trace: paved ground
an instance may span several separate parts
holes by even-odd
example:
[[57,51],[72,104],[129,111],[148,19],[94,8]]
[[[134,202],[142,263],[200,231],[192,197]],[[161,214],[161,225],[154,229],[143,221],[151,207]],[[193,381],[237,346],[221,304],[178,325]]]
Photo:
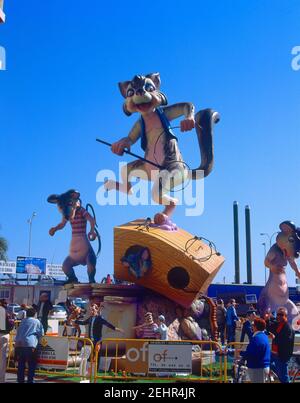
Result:
[[[72,383],[72,381],[62,380],[54,378],[53,379],[41,377],[36,377],[34,383]],[[13,373],[6,373],[6,376],[5,383],[17,383],[17,375]]]
[[[16,374],[12,373],[6,373],[6,376],[5,383],[17,383],[17,378]],[[35,379],[35,383],[41,383],[46,382],[42,379]]]

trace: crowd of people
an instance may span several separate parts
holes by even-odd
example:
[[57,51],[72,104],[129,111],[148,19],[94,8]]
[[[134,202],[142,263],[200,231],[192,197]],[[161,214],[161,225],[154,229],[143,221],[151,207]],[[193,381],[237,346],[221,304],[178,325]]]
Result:
[[[217,300],[217,318],[220,341],[223,345],[237,342],[237,327],[241,329],[239,343],[248,342],[247,348],[239,354],[247,363],[248,375],[252,383],[264,383],[270,375],[271,369],[275,372],[281,383],[289,383],[288,364],[293,354],[295,333],[288,321],[288,313],[286,308],[281,307],[274,313],[269,312],[264,318],[260,317],[252,305],[243,320],[239,318],[236,308],[237,304],[235,300],[231,299],[226,307],[223,300]],[[40,338],[47,334],[49,313],[53,307],[46,293],[41,295],[38,303],[30,307],[23,304],[16,318],[20,323],[17,329],[15,341],[15,357],[18,362],[17,379],[19,383],[24,383],[26,362],[28,367],[28,383],[33,383],[37,360],[37,349]],[[124,330],[117,327],[102,317],[103,305],[90,304],[89,312],[84,312],[75,305],[69,302],[65,305],[69,316],[65,323],[65,332],[68,326],[77,332],[71,335],[81,336],[80,326],[84,324],[87,328],[87,337],[93,342],[94,346],[101,346],[103,325],[119,333],[124,333]],[[9,335],[14,326],[14,319],[7,310],[7,304],[5,300],[0,300],[0,383],[4,383],[6,368],[6,359],[9,342]],[[151,312],[146,312],[144,319],[144,323],[133,328],[136,332],[137,337],[144,339],[153,339],[168,340],[168,327],[164,316],[160,314],[155,322]],[[66,331],[65,336],[70,336]]]
[[236,337],[237,323],[241,328],[240,343],[244,343],[247,338],[248,344],[246,350],[240,352],[241,356],[247,363],[249,379],[253,383],[265,383],[270,375],[270,368],[274,371],[281,383],[289,383],[288,364],[293,354],[294,349],[295,333],[288,321],[288,313],[286,308],[280,306],[275,313],[268,312],[263,318],[259,316],[253,306],[248,310],[245,320],[242,322],[238,316],[236,310],[236,301],[232,298],[226,308],[223,300],[218,300],[217,305],[217,318],[220,340],[223,346],[226,342],[229,344],[237,342]]
[[[33,383],[38,359],[38,345],[41,338],[47,333],[48,327],[48,316],[53,307],[49,299],[48,294],[42,293],[38,303],[31,306],[22,305],[21,309],[18,313],[16,318],[20,323],[16,330],[15,345],[15,359],[18,363],[17,376],[17,383],[25,383],[25,373],[26,363],[28,368],[27,383]],[[70,316],[74,315],[73,319],[70,320],[72,328],[80,329],[80,325],[87,325],[87,337],[93,342],[94,346],[99,346],[102,339],[102,333],[103,325],[117,332],[124,333],[123,329],[118,328],[104,319],[102,315],[103,305],[91,304],[89,311],[88,318],[84,320],[75,313],[80,313],[75,305],[70,303],[66,305],[67,311]],[[1,299],[0,304],[0,383],[4,383],[7,363],[7,354],[9,343],[9,336],[15,325],[15,318],[7,311],[7,302]]]

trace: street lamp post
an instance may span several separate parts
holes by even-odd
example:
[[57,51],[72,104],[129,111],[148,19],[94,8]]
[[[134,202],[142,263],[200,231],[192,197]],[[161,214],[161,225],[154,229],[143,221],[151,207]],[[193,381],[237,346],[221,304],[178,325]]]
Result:
[[271,236],[267,233],[260,233],[261,236],[267,236],[269,240],[269,244],[270,248],[272,247],[272,243],[273,237],[279,233],[277,230],[276,232],[274,232]]
[[[28,257],[31,257],[31,246],[32,230],[32,226],[33,220],[36,216],[37,215],[36,212],[33,212],[31,218],[27,220],[27,221],[29,225],[29,238],[28,253]],[[31,281],[31,279],[29,275],[27,277],[27,286],[29,286]],[[29,287],[28,289],[28,301],[29,299]]]
[[33,211],[31,218],[27,221],[29,225],[29,238],[28,253],[28,257],[31,257],[31,246],[32,230],[32,226],[33,220],[36,216],[37,214],[34,212]]

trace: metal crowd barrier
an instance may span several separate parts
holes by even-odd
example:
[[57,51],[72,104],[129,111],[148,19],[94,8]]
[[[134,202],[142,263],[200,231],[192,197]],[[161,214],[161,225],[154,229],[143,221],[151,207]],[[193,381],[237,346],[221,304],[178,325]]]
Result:
[[[240,351],[242,351],[246,350],[247,346],[248,346],[249,342],[231,342],[226,345],[223,353],[224,357],[224,365],[223,369],[224,375],[224,382],[227,383],[232,381],[232,377],[227,375],[230,367],[229,365],[229,361],[237,360],[240,356]],[[292,357],[290,361],[289,371],[289,375],[292,379],[298,372],[296,366],[298,364],[294,363],[294,361]],[[300,343],[295,341],[294,346],[294,355],[297,351],[299,355],[300,357]],[[231,349],[232,351],[233,356],[231,358],[229,352]],[[270,340],[270,344],[272,344],[272,340]],[[300,374],[299,376],[299,382],[300,380]]]
[[[238,359],[240,355],[239,352],[246,349],[249,343],[247,342],[231,342],[226,344],[225,349],[223,352],[224,356],[224,369],[223,367],[224,375],[224,383],[228,383],[232,381],[232,377],[228,377],[228,372],[230,367],[229,364],[228,366],[229,362],[228,356],[229,357],[233,360],[231,361]],[[228,351],[232,350],[233,355],[232,359],[230,356]]]
[[[141,339],[105,339],[95,345],[95,359],[94,382],[101,380],[127,381],[148,380],[179,381],[206,382],[217,383],[224,382],[223,365],[222,347],[219,343],[212,341],[178,340],[180,341],[168,341]],[[153,372],[149,371],[147,358],[149,346],[152,343],[158,345],[165,344],[167,352],[168,345],[183,344],[192,346],[193,364],[193,368],[192,373],[180,374],[180,371],[175,372],[170,369],[160,370]],[[145,355],[141,366],[141,360],[138,361],[137,357],[141,357],[137,354]],[[133,362],[129,363],[128,358]],[[136,367],[134,363],[136,360]]]
[[[219,343],[212,341],[203,341],[187,340],[169,341],[137,339],[105,339],[95,345],[89,338],[46,336],[44,339],[55,339],[58,343],[67,340],[68,346],[68,358],[64,369],[51,368],[48,364],[44,366],[41,362],[35,374],[58,380],[65,378],[74,378],[79,381],[95,382],[108,380],[119,381],[135,381],[139,380],[152,381],[160,380],[173,382],[180,381],[215,383],[228,383],[232,382],[230,362],[239,358],[240,351],[246,349],[248,343],[235,342],[229,343],[224,348]],[[148,348],[151,343],[158,345],[166,344],[166,350],[169,345],[192,345],[193,362],[192,373],[180,374],[180,371],[172,373],[171,369],[165,371],[159,370],[150,372],[148,366]],[[10,333],[7,367],[7,372],[17,372],[17,362],[15,358],[15,350],[14,346],[15,330]],[[135,363],[130,365],[132,369],[128,370],[127,362],[130,352],[131,358]],[[296,368],[291,365],[290,370],[290,376],[295,375]],[[295,343],[295,352],[300,352],[300,343]],[[139,353],[144,355],[144,361],[137,358]],[[227,354],[231,350],[231,355]]]
[[[50,359],[39,363],[36,371],[36,375],[46,376],[52,379],[75,378],[81,381],[85,380],[91,382],[93,381],[93,373],[92,371],[94,359],[94,346],[92,340],[86,338],[51,336],[46,335],[40,340],[41,345],[48,344],[47,341],[52,339],[61,343],[67,340],[67,356],[65,361],[53,360],[53,368],[51,367],[51,353],[52,355],[51,347],[48,347],[48,358]],[[15,355],[15,332],[13,331],[10,335],[8,356],[7,361],[7,372],[17,372],[17,361]]]

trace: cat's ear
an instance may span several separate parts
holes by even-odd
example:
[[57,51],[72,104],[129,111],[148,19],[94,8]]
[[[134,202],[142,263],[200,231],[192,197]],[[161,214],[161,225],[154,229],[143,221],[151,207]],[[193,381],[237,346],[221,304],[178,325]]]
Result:
[[47,199],[48,202],[52,204],[56,204],[58,203],[60,199],[60,195],[54,194],[52,195],[50,195]]
[[152,80],[155,85],[156,89],[160,89],[161,81],[160,77],[160,73],[152,73],[147,75],[146,74],[146,78],[150,78]]
[[118,83],[119,88],[121,93],[124,98],[128,97],[127,96],[127,91],[128,87],[131,82],[132,81],[126,81]]

